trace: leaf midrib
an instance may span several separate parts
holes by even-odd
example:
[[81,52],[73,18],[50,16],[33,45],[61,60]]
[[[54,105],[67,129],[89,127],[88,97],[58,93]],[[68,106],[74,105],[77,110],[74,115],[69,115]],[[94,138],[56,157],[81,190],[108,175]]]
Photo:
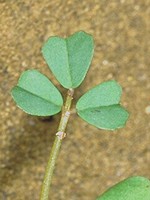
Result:
[[121,104],[119,103],[117,104],[111,104],[106,106],[102,106],[92,107],[81,109],[76,109],[79,111],[83,111],[93,109],[106,108],[106,107],[117,106],[117,105],[121,106]]
[[69,40],[65,39],[66,49],[67,55],[68,67],[68,71],[70,76],[70,80],[71,86],[73,86],[72,75],[70,66],[69,55],[68,45],[68,41]]
[[47,102],[55,105],[60,107],[62,105],[56,105],[58,104],[54,103],[51,101],[40,96],[39,96],[36,94],[32,92],[31,92],[24,88],[19,86],[20,85],[15,86],[22,90],[24,90],[24,91],[29,93],[30,94],[39,98]]

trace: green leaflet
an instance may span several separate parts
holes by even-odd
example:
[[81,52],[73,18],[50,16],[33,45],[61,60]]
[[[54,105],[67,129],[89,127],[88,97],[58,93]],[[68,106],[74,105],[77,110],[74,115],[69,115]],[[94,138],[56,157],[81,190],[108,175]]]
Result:
[[11,92],[13,98],[19,107],[29,114],[33,115],[42,116],[48,116],[53,115],[59,112],[63,103],[63,101],[62,97],[60,93],[57,89],[50,81],[48,78],[36,70],[26,70],[20,77],[17,86],[14,87]]
[[92,36],[82,31],[78,32],[65,39],[56,36],[52,37],[49,38],[44,45],[42,49],[43,56],[45,59],[49,67],[52,71],[55,76],[62,86],[66,88],[75,88],[79,86],[84,79],[87,72],[89,68],[92,58],[94,50],[94,47],[93,40]]
[[111,106],[107,106],[94,108],[90,108],[85,110],[78,111],[79,116],[89,123],[90,124],[95,126],[98,128],[109,130],[114,130],[114,129],[123,127],[128,118],[128,113],[124,108],[119,105],[113,105]]
[[150,200],[150,181],[147,179],[143,177],[131,177],[127,179],[123,181],[122,181],[109,189],[96,199],[97,200]]
[[104,106],[107,106],[117,104],[119,103],[121,97],[122,91],[121,87],[116,81],[112,80],[111,81],[107,81],[100,84],[91,89],[87,92],[78,100],[77,105],[77,109],[79,110],[83,110],[89,108]]
[[124,126],[127,120],[129,115],[128,113],[119,103],[122,91],[122,90],[119,84],[115,81],[108,81],[102,83],[90,90],[81,97],[77,103],[76,107],[78,115],[90,124],[102,129],[113,130],[117,128],[120,128]]

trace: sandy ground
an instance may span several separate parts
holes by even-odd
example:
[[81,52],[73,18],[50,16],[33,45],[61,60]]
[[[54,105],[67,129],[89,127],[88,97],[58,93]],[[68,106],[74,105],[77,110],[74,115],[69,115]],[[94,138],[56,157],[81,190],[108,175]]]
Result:
[[17,0],[0,0],[0,13],[1,17],[0,34],[1,41],[0,46],[1,51],[0,62],[0,200],[38,200],[42,181],[46,164],[60,117],[60,114],[53,117],[49,122],[26,114],[17,108],[10,95],[11,88],[15,85],[20,74],[25,70],[35,68],[47,75],[65,96],[66,90],[62,88],[53,76],[43,59],[40,50],[43,43],[49,36],[56,35],[64,37],[69,35],[80,29],[92,34],[95,40],[95,53],[91,67],[85,80],[81,86],[76,90],[74,104],[83,93],[93,86],[105,80],[114,79],[118,81],[123,87],[123,94],[121,102],[130,111],[130,118],[125,128],[113,132],[109,131],[98,130],[85,122],[75,114],[71,115],[67,130],[68,137],[63,142],[60,155],[58,160],[52,187],[50,195],[50,199],[65,200],[95,200],[96,196],[100,194],[115,183],[129,176],[138,175],[146,176],[150,178],[150,150],[149,152],[150,135],[150,61],[149,57],[150,53],[149,34],[150,30],[149,21],[150,8],[148,0],[114,0],[110,1],[106,0],[90,0],[84,1],[78,0],[74,1],[68,0]]

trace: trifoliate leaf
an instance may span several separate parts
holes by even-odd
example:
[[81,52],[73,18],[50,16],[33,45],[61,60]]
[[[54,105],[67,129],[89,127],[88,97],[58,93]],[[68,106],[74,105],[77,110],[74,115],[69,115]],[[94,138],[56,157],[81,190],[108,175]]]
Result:
[[109,189],[96,199],[97,200],[150,200],[150,180],[147,179],[143,177],[131,177],[127,179],[122,181]]
[[93,40],[92,36],[82,31],[78,32],[65,39],[55,36],[56,37],[51,37],[47,40],[42,49],[42,52],[45,59],[49,67],[57,79],[63,87],[68,88],[75,88],[79,86],[84,79],[87,72],[89,68],[92,58],[94,50],[94,47]]
[[14,87],[11,92],[13,98],[19,107],[29,114],[33,115],[42,116],[48,116],[53,115],[59,112],[63,103],[63,101],[62,97],[60,93],[57,89],[51,82],[48,78],[36,70],[26,70],[20,77],[17,86]]
[[90,124],[102,129],[113,130],[117,128],[120,128],[124,126],[128,118],[128,113],[119,103],[121,95],[122,90],[120,86],[117,82],[113,81],[109,81],[102,83],[90,90],[81,97],[77,103],[76,108],[77,108],[77,112],[81,118],[82,118]]

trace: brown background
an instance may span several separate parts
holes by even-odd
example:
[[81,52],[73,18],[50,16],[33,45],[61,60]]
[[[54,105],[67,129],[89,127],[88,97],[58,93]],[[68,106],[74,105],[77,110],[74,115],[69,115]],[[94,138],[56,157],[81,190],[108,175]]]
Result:
[[17,79],[24,70],[36,68],[49,77],[65,97],[66,91],[59,84],[53,76],[43,59],[40,50],[43,43],[49,36],[57,35],[65,37],[79,30],[83,30],[92,34],[95,40],[95,53],[91,67],[85,80],[75,93],[75,102],[86,91],[93,86],[105,80],[115,79],[122,85],[123,89],[122,104],[130,111],[130,118],[125,128],[113,132],[109,131],[98,130],[85,122],[75,114],[72,114],[67,129],[68,136],[63,142],[61,152],[58,160],[52,187],[50,195],[50,199],[67,200],[95,200],[96,196],[117,182],[129,176],[140,175],[150,177],[149,160],[150,126],[150,64],[149,60],[150,52],[150,47],[148,35],[150,31],[149,27],[150,1],[146,0],[89,0],[85,1],[79,0],[74,1],[64,0],[0,0],[0,11],[1,19],[0,36],[1,40],[0,45],[1,50],[0,75],[0,176],[0,199],[5,200],[24,200],[29,199],[38,200],[42,181],[47,160],[54,138],[60,116],[60,114],[56,115],[49,121],[44,121],[38,118],[26,114],[17,108],[10,95],[11,88],[17,83]]

